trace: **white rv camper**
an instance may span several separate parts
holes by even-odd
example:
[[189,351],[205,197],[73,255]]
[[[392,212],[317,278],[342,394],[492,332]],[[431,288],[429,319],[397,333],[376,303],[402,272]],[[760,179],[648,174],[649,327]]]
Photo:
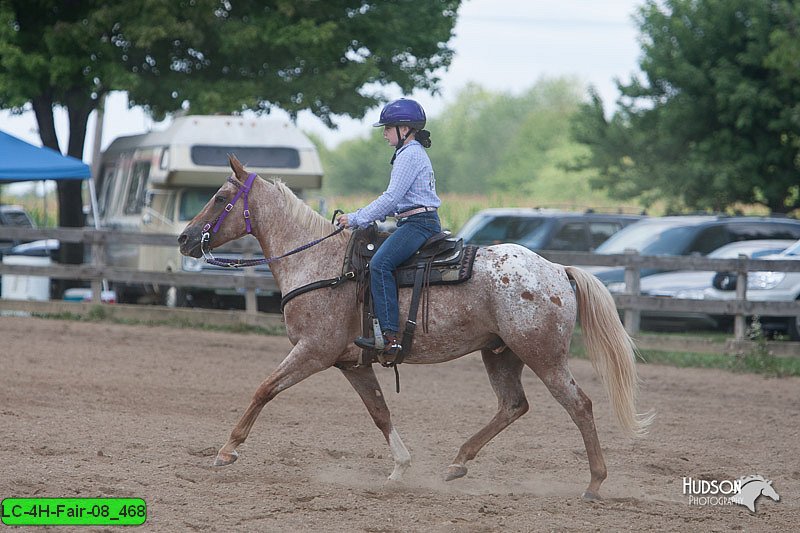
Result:
[[[314,144],[291,123],[269,119],[228,116],[183,116],[175,119],[166,130],[117,138],[102,155],[100,175],[96,185],[100,226],[134,232],[170,233],[177,236],[223,183],[230,171],[227,155],[233,153],[252,171],[264,178],[279,178],[301,197],[309,191],[318,192],[323,175],[321,163]],[[174,248],[147,246],[109,246],[106,260],[110,265],[155,271],[214,271],[200,261],[179,255],[177,244]],[[225,293],[210,294],[202,289],[185,289],[116,285],[119,301],[138,301],[144,296],[160,298],[167,305],[181,305],[220,302]]]

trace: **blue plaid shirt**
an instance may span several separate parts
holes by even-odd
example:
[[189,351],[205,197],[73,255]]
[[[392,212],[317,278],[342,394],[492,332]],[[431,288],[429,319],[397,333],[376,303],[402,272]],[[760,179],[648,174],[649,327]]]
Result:
[[418,141],[413,140],[401,148],[397,153],[392,170],[388,187],[378,198],[366,206],[353,213],[347,213],[348,224],[353,227],[364,227],[377,220],[383,221],[388,216],[417,207],[440,207],[441,201],[436,193],[434,172],[429,158],[423,146]]

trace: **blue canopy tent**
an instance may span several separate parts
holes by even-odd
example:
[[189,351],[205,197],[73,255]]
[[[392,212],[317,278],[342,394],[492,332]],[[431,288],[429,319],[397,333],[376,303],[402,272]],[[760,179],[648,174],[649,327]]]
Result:
[[59,180],[80,180],[89,179],[89,191],[94,213],[97,203],[91,175],[91,167],[78,159],[70,156],[65,156],[57,151],[47,147],[37,147],[7,133],[0,130],[0,187],[4,183],[24,181]]
[[56,151],[46,147],[37,147],[0,130],[0,182],[9,182],[39,180],[89,179],[91,175],[90,166],[71,156],[65,156]]
[[[0,187],[5,183],[26,181],[61,180],[81,180],[88,179],[93,212],[95,212],[97,204],[93,183],[91,179],[92,173],[90,166],[78,159],[70,156],[65,156],[55,150],[45,147],[38,147],[0,130]],[[106,284],[104,279],[103,284],[105,289]]]

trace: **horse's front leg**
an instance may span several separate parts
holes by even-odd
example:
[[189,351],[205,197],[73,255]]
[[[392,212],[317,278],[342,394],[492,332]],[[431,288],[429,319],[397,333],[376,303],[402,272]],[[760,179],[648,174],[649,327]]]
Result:
[[409,467],[411,463],[411,456],[392,424],[390,414],[372,366],[343,368],[342,372],[359,395],[376,425],[382,432],[390,448],[395,464],[394,470],[388,479],[394,481],[402,479],[403,474]]
[[233,463],[238,457],[237,447],[245,441],[254,423],[265,404],[271,400],[280,392],[287,389],[314,374],[331,366],[335,359],[324,353],[318,348],[311,348],[306,344],[298,343],[290,352],[274,372],[261,383],[254,394],[250,404],[232,431],[228,441],[218,452],[213,464],[215,466],[223,466]]

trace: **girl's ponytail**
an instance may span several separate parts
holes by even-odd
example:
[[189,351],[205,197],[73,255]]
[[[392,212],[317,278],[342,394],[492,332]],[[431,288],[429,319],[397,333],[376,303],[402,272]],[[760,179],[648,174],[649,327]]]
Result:
[[423,129],[415,132],[415,138],[423,147],[428,148],[431,146],[432,142],[430,138],[430,131]]

